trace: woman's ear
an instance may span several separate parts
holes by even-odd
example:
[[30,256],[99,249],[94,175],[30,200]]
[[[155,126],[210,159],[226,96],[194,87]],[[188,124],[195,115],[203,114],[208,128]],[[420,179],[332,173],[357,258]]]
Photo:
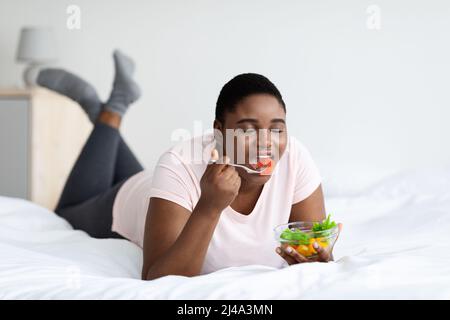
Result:
[[220,121],[216,119],[215,119],[213,123],[213,128],[220,131],[222,130],[222,125]]
[[219,120],[215,119],[213,124],[214,130],[214,138],[217,151],[218,149],[219,155],[223,155],[223,151],[224,139],[222,132],[222,128],[223,128],[222,124]]

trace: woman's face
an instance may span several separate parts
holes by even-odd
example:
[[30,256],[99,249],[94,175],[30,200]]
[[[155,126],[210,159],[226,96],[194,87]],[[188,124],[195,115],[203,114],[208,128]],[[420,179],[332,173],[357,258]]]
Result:
[[[222,133],[223,141],[223,145],[218,147],[219,151],[228,156],[233,163],[241,164],[254,169],[259,160],[266,164],[268,157],[272,162],[272,168],[274,168],[284,152],[286,147],[287,139],[286,114],[282,106],[274,96],[267,94],[253,94],[245,98],[237,104],[235,110],[225,114],[224,123],[214,121],[214,128]],[[242,179],[251,184],[265,184],[270,178],[270,171],[263,174],[252,174],[241,168],[236,168]]]

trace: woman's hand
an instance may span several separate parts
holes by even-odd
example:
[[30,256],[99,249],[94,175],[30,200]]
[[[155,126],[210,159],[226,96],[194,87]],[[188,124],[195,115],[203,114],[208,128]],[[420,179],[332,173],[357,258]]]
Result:
[[313,248],[317,251],[317,256],[311,259],[307,258],[299,253],[292,247],[287,244],[284,244],[280,247],[276,247],[276,252],[290,265],[301,263],[312,262],[326,262],[333,261],[332,251],[334,246],[338,239],[343,226],[341,222],[338,225],[338,234],[335,242],[332,247],[325,248],[321,247],[317,242],[313,243]]
[[[208,165],[200,181],[201,193],[200,200],[198,201],[204,205],[220,212],[230,205],[238,194],[241,182],[239,175],[233,166],[226,165],[230,162],[229,157],[225,157],[223,163],[212,163]],[[218,160],[218,153],[216,149],[213,149],[211,157],[212,160]]]

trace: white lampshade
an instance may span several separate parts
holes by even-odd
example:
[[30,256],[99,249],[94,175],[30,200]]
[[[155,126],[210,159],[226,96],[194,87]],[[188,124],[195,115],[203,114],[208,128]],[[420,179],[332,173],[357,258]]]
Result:
[[26,28],[22,28],[20,38],[17,54],[17,60],[21,62],[35,63],[37,64],[44,63],[56,60],[56,45],[53,30],[48,27],[28,27]]

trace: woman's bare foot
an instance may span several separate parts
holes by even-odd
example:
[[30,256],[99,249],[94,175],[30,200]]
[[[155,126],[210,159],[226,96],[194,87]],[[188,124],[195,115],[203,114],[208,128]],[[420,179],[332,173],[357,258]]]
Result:
[[120,114],[115,112],[104,109],[100,112],[97,122],[105,124],[116,129],[119,129],[121,123],[122,117]]

